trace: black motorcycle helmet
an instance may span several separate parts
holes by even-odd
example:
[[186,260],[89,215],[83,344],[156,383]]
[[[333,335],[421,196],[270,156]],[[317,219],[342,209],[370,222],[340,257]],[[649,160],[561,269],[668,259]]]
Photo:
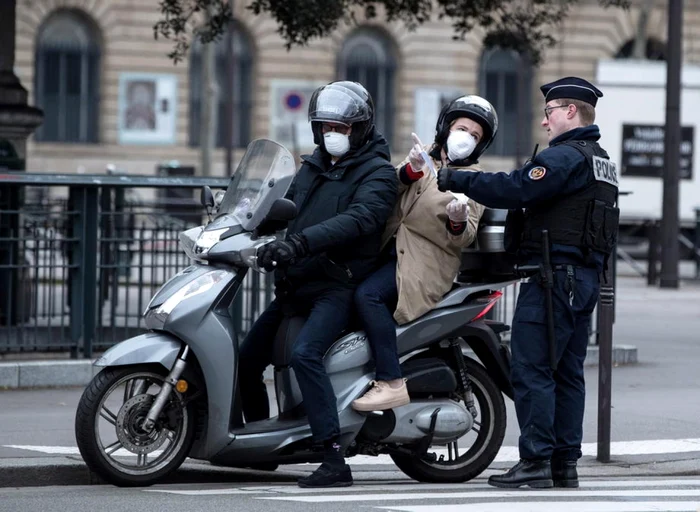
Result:
[[437,120],[434,146],[429,155],[437,160],[441,158],[440,151],[445,147],[452,122],[457,119],[463,117],[471,119],[480,124],[484,133],[482,138],[464,164],[469,165],[476,163],[481,155],[491,144],[497,132],[498,126],[498,118],[494,107],[482,97],[474,95],[466,95],[454,99],[443,108]]
[[321,87],[314,91],[309,103],[308,119],[311,123],[315,144],[322,145],[323,137],[321,126],[323,122],[341,123],[353,127],[350,137],[350,148],[354,149],[363,146],[374,128],[374,106],[371,96],[364,86],[356,82],[348,81],[337,81]]

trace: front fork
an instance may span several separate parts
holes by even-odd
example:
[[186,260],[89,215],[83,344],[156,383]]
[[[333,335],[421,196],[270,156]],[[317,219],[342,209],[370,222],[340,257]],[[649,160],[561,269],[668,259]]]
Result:
[[478,414],[475,405],[471,384],[462,352],[461,344],[457,338],[451,338],[449,342],[459,374],[460,383],[459,383],[462,390],[462,397],[469,411],[474,418],[476,418]]
[[151,432],[155,425],[155,421],[159,416],[163,408],[167,402],[171,392],[177,383],[186,366],[186,358],[189,352],[189,347],[185,346],[179,357],[176,360],[170,372],[166,377],[161,389],[152,405],[142,426],[143,430],[147,432]]

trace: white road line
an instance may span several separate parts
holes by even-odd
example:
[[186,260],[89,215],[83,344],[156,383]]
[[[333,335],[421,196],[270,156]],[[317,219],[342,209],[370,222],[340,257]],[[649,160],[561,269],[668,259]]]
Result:
[[697,512],[700,508],[698,503],[671,501],[627,502],[606,502],[569,501],[565,502],[524,502],[516,503],[512,502],[486,503],[471,503],[443,505],[427,505],[400,507],[374,507],[393,511],[410,512],[502,512],[506,510],[510,512],[644,512]]
[[[700,452],[700,438],[690,438],[688,439],[668,439],[633,441],[612,442],[610,449],[611,455],[618,456],[627,456],[695,452]],[[2,447],[34,451],[50,454],[75,455],[79,453],[77,447],[29,445],[4,445]],[[361,455],[349,459],[350,465],[394,465],[389,455],[381,455],[376,457]],[[510,462],[519,460],[518,447],[504,446],[500,450],[494,462]],[[583,455],[595,456],[597,452],[597,443],[583,443],[582,448]],[[120,450],[117,455],[129,455],[128,452]],[[436,453],[441,454],[443,450],[436,450]]]
[[[295,484],[285,485],[237,487],[233,488],[203,489],[185,489],[155,488],[143,489],[144,492],[150,492],[185,495],[198,495],[273,494],[295,495],[324,494],[337,494],[342,492],[355,493],[390,492],[394,493],[408,491],[463,490],[491,489],[496,492],[494,488],[485,483],[475,483],[471,481],[463,484],[437,484],[403,483],[375,485],[371,484],[354,485],[350,488],[299,488]],[[667,487],[700,487],[700,479],[645,480],[583,480],[578,492],[588,489],[605,488],[622,488],[629,487],[634,488]],[[523,491],[518,491],[520,496],[529,496]]]
[[544,490],[519,490],[497,490],[491,491],[430,493],[376,494],[366,494],[323,496],[297,496],[275,497],[261,496],[257,499],[276,501],[290,501],[312,503],[338,502],[375,501],[424,500],[443,499],[485,499],[508,498],[539,498],[544,497],[554,499],[560,498],[607,497],[611,498],[624,497],[640,498],[645,497],[700,497],[700,489],[667,490],[663,489],[653,490],[596,490],[592,491],[578,490],[560,490],[556,489]]

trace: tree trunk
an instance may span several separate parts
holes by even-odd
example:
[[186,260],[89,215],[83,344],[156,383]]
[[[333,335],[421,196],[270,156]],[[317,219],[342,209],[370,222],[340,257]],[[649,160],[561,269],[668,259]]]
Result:
[[[215,57],[216,53],[216,49],[215,42],[214,41],[202,45],[202,104],[200,120],[200,150],[201,174],[209,177],[212,173],[212,156],[216,141],[216,135],[218,96],[218,85],[216,79]],[[206,15],[206,22],[209,22],[211,10],[207,8]]]

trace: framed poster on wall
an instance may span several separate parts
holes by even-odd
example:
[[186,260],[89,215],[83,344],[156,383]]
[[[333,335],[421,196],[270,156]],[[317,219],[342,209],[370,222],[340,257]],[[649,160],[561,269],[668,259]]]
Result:
[[119,80],[119,104],[118,121],[119,143],[124,144],[174,144],[176,136],[176,121],[177,80],[175,75],[167,74],[139,73],[121,73]]

